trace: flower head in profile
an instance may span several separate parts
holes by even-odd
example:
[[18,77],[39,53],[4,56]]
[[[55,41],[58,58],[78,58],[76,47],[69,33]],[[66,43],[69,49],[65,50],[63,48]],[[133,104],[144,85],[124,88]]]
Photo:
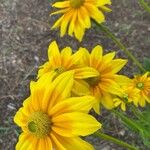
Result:
[[55,23],[51,29],[60,27],[61,36],[64,36],[67,31],[69,35],[72,36],[74,35],[79,41],[81,41],[85,32],[85,29],[89,29],[91,26],[91,20],[89,19],[93,19],[100,24],[101,23],[105,21],[105,17],[103,13],[103,12],[108,11],[106,12],[112,11],[105,5],[110,5],[112,1],[108,0],[63,0],[65,1],[55,3],[51,6],[60,9],[55,12],[51,14],[63,14]]
[[148,72],[143,75],[138,75],[133,78],[130,85],[131,88],[135,88],[139,90],[140,90],[140,96],[138,104],[142,107],[144,107],[146,104],[146,102],[150,103],[150,79],[149,72]]
[[31,83],[31,96],[24,101],[23,107],[19,109],[14,118],[15,123],[22,128],[23,132],[20,136],[18,142],[16,146],[16,150],[70,150],[74,149],[85,150],[93,150],[93,147],[88,143],[82,140],[79,136],[85,136],[90,134],[94,132],[100,128],[101,124],[97,122],[95,118],[88,114],[87,113],[91,108],[94,102],[94,98],[90,96],[74,97],[70,97],[71,88],[73,85],[73,72],[70,71],[62,74],[52,82],[50,73],[46,74],[35,83]]
[[[51,43],[48,49],[48,59],[49,59],[45,64],[40,67],[38,74],[38,78],[39,78],[45,74],[45,73],[50,72],[52,71],[56,73],[56,76],[58,76],[64,72],[71,70],[74,70],[75,74],[74,77],[75,81],[74,82],[73,90],[75,94],[83,95],[88,93],[88,89],[87,86],[84,85],[81,79],[85,79],[91,77],[98,76],[99,74],[95,69],[84,65],[81,65],[80,60],[80,58],[81,60],[83,55],[82,51],[77,51],[76,53],[72,54],[72,50],[70,47],[66,47],[60,51],[56,42],[57,41],[55,41]],[[75,90],[74,89],[81,89],[77,91]],[[78,88],[75,88],[76,87]]]
[[119,78],[120,75],[116,75],[127,62],[127,60],[119,59],[114,59],[115,53],[116,52],[112,52],[107,54],[103,56],[103,51],[102,47],[98,45],[93,49],[91,53],[89,53],[89,51],[83,48],[79,50],[84,52],[84,56],[82,59],[84,64],[87,66],[95,68],[99,73],[99,76],[86,79],[85,81],[89,84],[91,93],[93,95],[97,98],[97,103],[94,107],[94,109],[98,114],[99,112],[99,103],[101,103],[108,109],[110,109],[114,107],[113,100],[113,95],[118,95],[123,92],[122,91],[119,84],[116,83],[122,82],[122,78],[121,77]]

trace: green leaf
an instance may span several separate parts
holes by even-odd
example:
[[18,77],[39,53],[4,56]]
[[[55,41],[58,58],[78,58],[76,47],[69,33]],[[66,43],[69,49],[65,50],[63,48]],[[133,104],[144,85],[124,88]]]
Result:
[[143,62],[144,68],[148,71],[150,71],[150,58],[145,57],[144,60],[144,64]]

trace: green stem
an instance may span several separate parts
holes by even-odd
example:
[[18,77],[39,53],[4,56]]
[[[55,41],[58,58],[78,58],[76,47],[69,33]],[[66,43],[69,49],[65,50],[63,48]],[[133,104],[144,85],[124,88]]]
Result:
[[150,13],[150,8],[147,3],[143,0],[138,0],[140,4],[146,11]]
[[137,125],[139,124],[137,124],[130,119],[120,112],[114,109],[112,111],[114,114],[120,118],[122,119],[120,120],[122,120],[131,127],[135,130],[137,131],[141,131],[140,127]]
[[105,134],[99,131],[98,131],[95,133],[93,134],[98,137],[112,142],[125,148],[127,148],[131,150],[139,150],[137,148],[125,142],[115,138],[111,136]]
[[147,121],[142,113],[138,108],[133,105],[130,105],[130,107],[132,111],[137,118],[141,120],[142,118],[142,122],[143,121],[147,123]]
[[107,36],[113,40],[121,50],[125,52],[128,57],[138,66],[141,71],[146,72],[146,71],[138,60],[133,56],[131,52],[127,49],[126,48],[120,41],[118,38],[116,38],[114,34],[105,26],[103,24],[99,24],[95,22],[106,35]]

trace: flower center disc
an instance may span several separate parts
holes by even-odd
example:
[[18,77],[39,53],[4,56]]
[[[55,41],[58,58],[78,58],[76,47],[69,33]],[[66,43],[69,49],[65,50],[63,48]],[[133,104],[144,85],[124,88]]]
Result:
[[30,132],[31,133],[37,137],[40,138],[42,138],[48,135],[51,129],[51,123],[50,119],[48,115],[44,113],[39,111],[40,112],[36,112],[31,115],[28,122],[28,129]]
[[84,80],[91,86],[97,86],[100,80],[100,78],[98,77],[90,77],[92,78],[88,78]]
[[70,0],[70,5],[74,8],[78,8],[86,1],[84,0]]
[[136,84],[136,87],[141,90],[144,88],[144,83],[140,82]]

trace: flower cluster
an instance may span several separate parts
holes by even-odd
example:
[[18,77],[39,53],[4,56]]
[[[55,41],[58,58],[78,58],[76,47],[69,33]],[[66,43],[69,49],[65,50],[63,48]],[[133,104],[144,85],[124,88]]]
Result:
[[[99,44],[91,50],[81,47],[73,53],[72,49],[70,47],[66,47],[61,50],[55,40],[53,41],[48,48],[48,61],[43,64],[39,69],[37,77],[37,81],[31,81],[30,86],[30,96],[23,102],[23,106],[19,109],[14,118],[15,122],[23,131],[19,137],[19,140],[16,146],[16,150],[75,150],[94,150],[93,146],[81,139],[81,136],[86,136],[92,134],[101,128],[101,124],[88,112],[92,109],[98,114],[100,114],[101,107],[108,109],[113,109],[120,106],[123,111],[127,110],[125,105],[133,103],[137,108],[138,106],[145,107],[146,102],[150,103],[150,79],[149,72],[142,75],[138,75],[131,79],[123,75],[119,75],[119,71],[126,65],[127,60],[123,59],[115,58],[115,52],[111,52],[107,54],[104,54],[103,49]],[[91,18],[100,24],[105,21],[105,18],[103,12],[107,12],[112,11],[106,6],[111,4],[111,0],[66,0],[54,3],[52,6],[60,9],[50,15],[59,14],[63,14],[55,23],[52,28],[60,27],[62,37],[67,31],[70,36],[75,36],[80,41],[82,40],[85,30],[91,28]]]
[[49,45],[48,53],[49,61],[40,67],[37,77],[39,79],[35,82],[32,81],[30,85],[31,95],[24,101],[23,106],[16,114],[14,119],[15,123],[19,125],[22,128],[23,132],[19,137],[19,141],[16,146],[16,150],[25,149],[37,149],[37,144],[40,150],[41,145],[44,149],[57,149],[55,150],[66,149],[71,150],[71,145],[76,148],[89,149],[93,149],[91,145],[82,140],[79,136],[85,136],[91,134],[97,130],[101,128],[101,125],[95,118],[88,114],[89,110],[93,108],[99,114],[99,104],[101,103],[107,108],[113,108],[113,101],[112,96],[117,94],[118,96],[122,90],[115,80],[118,78],[117,72],[125,65],[127,61],[122,59],[114,59],[115,54],[114,52],[104,55],[103,56],[103,51],[101,46],[97,46],[92,50],[91,55],[86,48],[81,48],[73,54],[71,48],[67,47],[60,51],[56,42],[56,40]]
[[132,102],[136,107],[139,106],[144,107],[146,104],[146,102],[150,103],[150,79],[149,72],[144,73],[146,74],[141,75],[137,75],[132,79],[130,79],[126,77],[123,78],[125,78],[122,85],[120,85],[122,88],[124,92],[120,95],[119,96],[114,98],[114,103],[117,108],[120,104],[122,110],[125,111],[126,109],[126,104],[130,103]]

